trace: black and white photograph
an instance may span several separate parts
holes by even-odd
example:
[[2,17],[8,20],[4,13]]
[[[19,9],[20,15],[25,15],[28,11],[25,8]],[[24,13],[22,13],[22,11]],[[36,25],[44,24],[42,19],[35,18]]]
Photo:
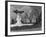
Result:
[[35,34],[44,33],[44,4],[40,4],[32,3],[28,3],[16,2],[8,2],[8,6],[7,4],[8,8],[8,11],[7,9],[8,13],[8,26],[7,24],[8,28],[8,35],[17,35],[30,34]]

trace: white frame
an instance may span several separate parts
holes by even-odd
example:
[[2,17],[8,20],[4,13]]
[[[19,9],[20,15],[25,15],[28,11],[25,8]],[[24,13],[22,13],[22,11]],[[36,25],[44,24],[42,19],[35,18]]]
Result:
[[[15,35],[26,34],[35,34],[40,33],[44,33],[44,4],[36,4],[32,3],[34,4],[30,3],[25,3],[13,2],[8,2],[8,35]],[[23,5],[34,6],[42,6],[42,31],[34,31],[22,32],[10,32],[10,5]]]

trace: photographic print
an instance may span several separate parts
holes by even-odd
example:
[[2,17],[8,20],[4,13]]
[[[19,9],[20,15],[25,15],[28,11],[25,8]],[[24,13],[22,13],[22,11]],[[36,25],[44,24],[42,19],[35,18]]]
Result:
[[8,13],[8,25],[7,23],[8,28],[7,26],[8,31],[8,35],[19,35],[32,34],[37,34],[44,33],[44,4],[31,3],[27,3],[19,2],[8,2],[7,8],[8,7],[7,9]]

